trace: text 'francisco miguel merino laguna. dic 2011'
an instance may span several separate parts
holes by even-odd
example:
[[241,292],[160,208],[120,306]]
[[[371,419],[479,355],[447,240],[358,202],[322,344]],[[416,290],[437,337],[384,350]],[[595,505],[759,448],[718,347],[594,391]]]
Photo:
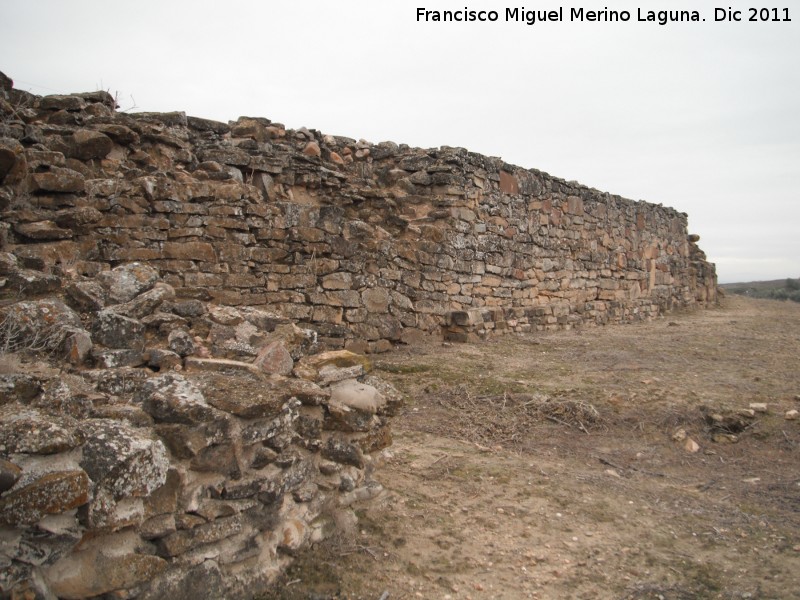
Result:
[[[701,22],[707,19],[697,10],[645,10],[638,7],[634,13],[627,10],[611,10],[606,7],[602,10],[588,10],[578,7],[570,7],[567,13],[563,7],[549,10],[528,10],[524,7],[506,8],[500,11],[471,9],[467,7],[455,10],[429,10],[423,7],[416,9],[416,22],[457,22],[461,23],[478,22],[517,22],[529,25],[550,22],[596,22],[600,23],[633,22],[655,23],[661,25],[679,22]],[[712,17],[715,22],[748,21],[755,22],[775,21],[790,22],[789,8],[749,8],[742,11],[725,8],[714,8]]]

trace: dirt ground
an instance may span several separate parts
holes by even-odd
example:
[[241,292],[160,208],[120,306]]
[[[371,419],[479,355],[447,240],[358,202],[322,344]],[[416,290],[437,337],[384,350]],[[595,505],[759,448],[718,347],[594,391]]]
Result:
[[[407,408],[392,422],[396,438],[373,476],[386,488],[378,498],[356,507],[359,521],[354,531],[335,537],[301,555],[269,597],[284,600],[344,598],[378,600],[422,598],[448,599],[587,598],[651,599],[740,598],[800,599],[800,420],[787,420],[786,412],[800,407],[800,304],[731,296],[723,300],[721,308],[673,315],[648,323],[499,338],[478,344],[435,344],[396,351],[376,359],[376,371],[408,395]],[[766,403],[767,412],[740,412],[754,403]],[[688,451],[692,440],[700,449]]]

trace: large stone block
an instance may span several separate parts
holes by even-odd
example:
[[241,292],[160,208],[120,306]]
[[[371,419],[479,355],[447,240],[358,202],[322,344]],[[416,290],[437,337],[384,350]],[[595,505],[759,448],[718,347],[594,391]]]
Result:
[[24,486],[10,491],[0,497],[0,524],[17,527],[31,525],[37,522],[45,515],[61,513],[84,504],[90,500],[90,482],[86,473],[81,470],[49,472]]
[[94,341],[108,348],[117,349],[141,349],[144,345],[145,326],[142,322],[120,314],[112,308],[102,310],[97,313],[93,333]]
[[131,531],[91,539],[82,549],[63,558],[45,570],[45,578],[54,594],[61,598],[73,600],[97,596],[118,590],[124,590],[151,581],[167,567],[167,562],[160,557],[136,552],[137,536]]
[[98,488],[103,488],[111,492],[115,500],[131,496],[145,496],[164,484],[169,466],[169,460],[163,443],[125,424],[107,419],[93,419],[82,424],[81,430],[86,440],[83,446],[81,465]]
[[31,191],[74,193],[79,193],[84,191],[85,185],[84,177],[78,172],[67,168],[51,167],[48,171],[30,174],[30,185]]
[[87,160],[105,158],[111,151],[113,147],[113,142],[109,137],[100,132],[86,129],[79,129],[72,134],[71,156],[80,160]]
[[146,381],[137,395],[136,400],[148,414],[158,421],[169,423],[197,424],[208,422],[218,417],[218,412],[209,405],[199,388],[194,384],[181,375],[171,373],[157,376]]
[[98,274],[97,279],[106,290],[110,302],[115,304],[128,302],[140,294],[152,288],[158,280],[159,275],[157,270],[150,266],[139,263],[132,263],[117,267],[109,271]]
[[75,422],[67,417],[53,417],[31,408],[20,410],[12,405],[6,405],[0,411],[0,453],[11,454],[37,454],[42,455],[55,454],[69,450],[78,446],[82,440],[81,436],[75,432]]

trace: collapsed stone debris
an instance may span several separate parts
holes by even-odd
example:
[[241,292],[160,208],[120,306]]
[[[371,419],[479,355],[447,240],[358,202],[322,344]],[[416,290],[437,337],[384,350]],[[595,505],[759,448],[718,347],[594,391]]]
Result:
[[270,582],[298,549],[328,535],[353,503],[381,493],[372,473],[381,451],[391,443],[390,419],[403,403],[399,392],[373,375],[367,355],[430,335],[465,342],[495,333],[567,328],[651,318],[671,309],[715,302],[716,273],[686,229],[686,215],[667,208],[624,199],[456,148],[421,150],[387,142],[372,144],[301,128],[295,132],[267,119],[243,117],[228,124],[172,113],[118,114],[113,97],[103,92],[38,97],[13,88],[12,81],[0,73],[0,454],[0,590],[11,597],[84,598],[110,593],[121,598],[247,597]]

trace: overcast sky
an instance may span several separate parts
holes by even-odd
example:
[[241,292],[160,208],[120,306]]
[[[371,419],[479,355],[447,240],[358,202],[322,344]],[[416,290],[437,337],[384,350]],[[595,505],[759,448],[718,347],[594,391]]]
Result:
[[[665,204],[688,213],[690,232],[701,234],[701,246],[716,264],[721,283],[800,276],[800,0],[776,0],[781,19],[786,8],[791,22],[748,22],[750,2],[677,1],[529,2],[525,9],[564,10],[564,21],[529,24],[505,21],[505,10],[525,3],[405,0],[184,1],[0,0],[0,67],[19,87],[40,95],[104,89],[116,94],[122,109],[149,111],[183,110],[191,115],[227,121],[242,115],[267,117],[293,128],[302,126],[374,142],[389,140],[421,147],[460,146],[630,198]],[[498,22],[472,23],[417,22],[417,7],[433,10],[497,10]],[[698,10],[706,22],[661,24],[638,21],[637,10]],[[570,7],[631,11],[628,23],[570,21]],[[714,6],[742,10],[742,22],[714,22]]]

